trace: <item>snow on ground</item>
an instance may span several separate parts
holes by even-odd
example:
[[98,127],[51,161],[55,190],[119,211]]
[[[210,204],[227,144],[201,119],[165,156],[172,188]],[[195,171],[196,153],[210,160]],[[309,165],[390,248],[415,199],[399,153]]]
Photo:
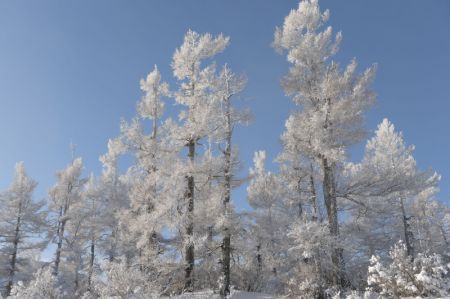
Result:
[[[234,291],[229,298],[230,299],[275,299],[278,298],[271,295],[269,295],[260,293],[244,292],[238,291]],[[178,299],[218,299],[221,297],[217,294],[215,294],[211,291],[205,291],[201,292],[197,292],[190,294],[185,294],[173,297],[171,298]]]
[[[270,295],[259,293],[246,292],[238,291],[234,291],[229,298],[230,299],[279,299],[282,297],[277,297]],[[177,299],[220,299],[220,296],[217,294],[215,294],[211,291],[204,291],[200,292],[196,292],[191,294],[185,294],[177,296],[170,298]],[[422,297],[405,297],[402,299],[422,299]],[[433,299],[450,299],[450,297],[437,297]]]

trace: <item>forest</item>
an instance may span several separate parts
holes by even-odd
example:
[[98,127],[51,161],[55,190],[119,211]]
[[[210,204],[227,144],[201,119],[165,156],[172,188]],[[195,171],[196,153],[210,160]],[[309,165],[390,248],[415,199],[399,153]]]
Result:
[[[187,31],[180,46],[174,50],[172,61],[168,61],[177,84],[169,86],[156,65],[139,84],[143,95],[136,105],[136,117],[120,122],[120,135],[109,140],[106,153],[98,158],[103,168],[101,174],[86,176],[82,158],[74,155],[65,168],[57,171],[54,184],[42,200],[33,196],[38,181],[28,175],[24,162],[17,162],[9,187],[0,193],[0,285],[3,298],[19,299],[122,298],[194,298],[200,292],[211,292],[201,298],[229,298],[238,293],[266,294],[270,298],[363,298],[444,297],[450,293],[450,212],[447,205],[436,198],[440,175],[429,169],[419,169],[414,158],[414,146],[406,143],[401,132],[387,119],[381,119],[375,133],[368,133],[365,127],[365,115],[377,102],[373,85],[377,64],[367,66],[359,73],[356,58],[343,65],[334,60],[341,44],[342,34],[327,24],[331,12],[320,9],[318,0],[302,0],[274,30],[272,49],[289,63],[279,87],[295,106],[286,120],[280,139],[282,149],[275,158],[277,171],[267,171],[265,149],[254,153],[253,164],[244,176],[234,133],[244,126],[251,125],[254,115],[240,103],[248,79],[245,75],[233,72],[227,64],[219,65],[214,61],[230,44],[229,36]],[[240,211],[234,205],[236,189],[246,187],[246,200],[252,209]],[[349,147],[365,143],[364,155],[358,163],[349,160]],[[123,156],[133,157],[125,170],[118,165]],[[165,111],[168,106],[175,106],[178,116],[171,119]]]

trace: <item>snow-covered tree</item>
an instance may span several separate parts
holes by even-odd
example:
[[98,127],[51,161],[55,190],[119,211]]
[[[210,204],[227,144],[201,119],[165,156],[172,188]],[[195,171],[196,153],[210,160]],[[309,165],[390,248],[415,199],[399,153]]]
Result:
[[187,31],[183,43],[174,53],[172,64],[174,76],[180,81],[180,89],[175,95],[176,102],[186,107],[180,115],[183,125],[174,137],[186,147],[188,159],[184,176],[186,180],[185,199],[183,215],[185,220],[184,244],[185,276],[185,291],[193,291],[193,274],[195,261],[194,248],[194,210],[196,181],[195,177],[196,171],[196,146],[201,139],[206,137],[216,130],[218,115],[217,102],[211,95],[211,84],[214,79],[215,68],[214,64],[202,68],[202,62],[223,51],[228,44],[230,39],[221,35],[214,37],[210,34],[201,35],[193,31]]
[[445,260],[450,261],[450,253],[448,249],[450,246],[449,237],[450,239],[450,212],[448,207],[437,199],[438,188],[434,186],[425,189],[417,195],[413,197],[412,201],[409,206],[409,212],[411,216],[410,223],[410,229],[414,236],[414,243],[413,248],[420,252],[432,252],[440,254]]
[[[83,167],[82,158],[76,158],[64,169],[56,173],[58,180],[54,187],[49,191],[50,203],[49,207],[51,212],[56,216],[56,224],[55,233],[56,250],[53,271],[54,276],[58,276],[59,272],[63,250],[67,250],[68,253],[75,248],[70,249],[67,245],[68,237],[76,237],[74,236],[68,236],[66,231],[68,222],[71,221],[72,217],[77,216],[79,211],[72,211],[71,207],[81,201],[81,193],[85,180],[80,178]],[[74,228],[76,232],[76,226],[80,223],[74,223]]]
[[[274,45],[280,52],[287,51],[287,59],[291,66],[282,83],[285,93],[292,98],[293,102],[301,108],[290,116],[286,123],[287,130],[283,138],[286,145],[290,147],[295,147],[298,153],[309,158],[314,168],[320,169],[323,194],[330,234],[335,237],[339,237],[337,179],[340,166],[345,160],[346,152],[349,145],[359,142],[364,135],[364,131],[362,126],[363,114],[371,105],[375,98],[370,86],[375,71],[375,67],[368,68],[361,76],[356,73],[356,60],[354,60],[342,71],[337,63],[332,60],[338,49],[342,36],[340,32],[334,35],[331,26],[323,27],[330,15],[328,10],[321,14],[317,0],[300,1],[298,9],[292,10],[285,20],[282,28],[276,28]],[[342,285],[344,281],[344,264],[342,248],[334,248],[332,258],[334,268],[332,282],[337,285]]]
[[325,223],[302,218],[297,220],[290,225],[287,235],[289,239],[289,249],[288,253],[293,265],[289,270],[288,277],[286,284],[286,291],[291,297],[308,298],[319,298],[324,296],[324,293],[328,286],[326,281],[329,270],[332,268],[329,262],[332,250],[336,245],[336,239],[330,237],[328,228]]
[[[396,132],[392,123],[385,119],[379,124],[374,137],[367,142],[364,156],[361,162],[356,164],[350,163],[346,166],[346,175],[348,179],[340,188],[340,196],[349,199],[351,204],[347,205],[351,217],[343,229],[350,238],[346,239],[353,245],[349,249],[353,258],[349,263],[350,272],[359,273],[358,280],[353,280],[353,284],[361,287],[365,285],[364,275],[367,262],[372,255],[387,256],[389,248],[393,246],[398,240],[404,240],[408,253],[413,259],[416,255],[415,251],[440,253],[445,255],[446,239],[445,208],[438,212],[436,210],[437,203],[434,198],[440,176],[430,171],[420,171],[412,154],[415,147],[405,145],[401,132]],[[431,215],[439,216],[432,220]]]
[[26,172],[23,161],[16,164],[13,180],[7,191],[1,194],[0,199],[1,210],[0,215],[0,268],[2,279],[6,282],[5,291],[5,295],[9,297],[13,284],[18,281],[29,278],[30,273],[34,273],[33,264],[36,264],[26,253],[37,249],[41,249],[45,243],[44,233],[46,226],[46,212],[44,209],[45,202],[42,200],[33,200],[33,192],[37,184]]
[[220,229],[222,236],[222,241],[221,245],[222,256],[220,261],[221,265],[221,271],[220,294],[224,297],[230,294],[230,281],[231,243],[231,237],[236,234],[232,230],[234,226],[233,219],[235,219],[233,209],[231,198],[232,190],[240,183],[235,177],[235,173],[239,164],[237,156],[237,151],[232,143],[233,133],[236,125],[248,123],[249,117],[248,111],[239,111],[232,105],[232,101],[244,88],[246,81],[244,77],[235,75],[226,65],[217,77],[214,88],[214,92],[219,101],[221,109],[219,113],[219,117],[216,121],[221,129],[217,135],[219,143],[224,145],[222,152],[223,157],[220,169],[221,173],[219,183],[222,190],[222,204],[220,221]]
[[[351,177],[351,181],[346,187],[344,192],[346,197],[357,203],[358,208],[353,210],[355,231],[365,231],[366,235],[360,234],[364,245],[360,248],[367,248],[369,255],[379,254],[382,250],[386,251],[398,239],[404,240],[409,255],[414,257],[414,232],[410,222],[412,217],[417,224],[423,216],[412,211],[413,203],[425,200],[417,197],[429,198],[436,190],[440,177],[435,173],[428,171],[421,171],[417,168],[415,159],[412,155],[414,146],[406,147],[401,133],[395,131],[394,125],[385,118],[378,127],[374,137],[367,142],[365,154],[361,163],[357,164],[350,163],[347,168]],[[388,240],[386,234],[391,235]]]
[[[177,126],[171,119],[161,122],[164,109],[163,99],[170,95],[168,84],[162,81],[160,72],[155,66],[154,70],[148,74],[145,80],[141,80],[141,88],[144,94],[137,106],[138,117],[134,118],[131,123],[122,122],[120,138],[109,142],[109,153],[101,158],[106,167],[103,174],[104,187],[110,192],[108,197],[112,199],[111,219],[118,219],[117,233],[120,245],[119,253],[125,257],[130,267],[138,267],[148,279],[156,285],[158,280],[161,289],[171,288],[173,283],[173,276],[179,277],[179,272],[173,261],[178,249],[173,232],[178,229],[177,210],[179,198],[183,196],[183,178],[179,176],[179,151],[182,145],[172,139],[172,135]],[[136,159],[125,175],[118,176],[116,164],[119,156],[124,153],[129,153]],[[151,120],[151,126],[148,130],[147,120]]]
[[[108,208],[109,208],[106,203],[100,195],[100,190],[93,174],[91,174],[84,187],[85,187],[82,194],[81,208],[82,224],[82,243],[84,243],[84,248],[88,247],[88,252],[83,254],[88,258],[87,267],[84,267],[85,262],[83,261],[82,267],[85,272],[87,272],[86,282],[84,288],[91,291],[92,280],[96,260],[99,255],[99,244],[102,240],[104,235],[108,228],[109,219],[105,217],[109,217]],[[82,293],[85,290],[81,290]]]
[[126,148],[120,139],[110,139],[108,142],[108,152],[102,155],[99,159],[103,166],[102,173],[99,179],[97,189],[97,195],[104,206],[102,213],[103,235],[99,244],[102,252],[108,257],[109,261],[113,261],[118,255],[120,239],[119,234],[120,221],[119,213],[126,209],[129,205],[126,182],[120,177],[117,165],[119,157],[125,152]]
[[[253,209],[252,216],[254,220],[254,224],[250,229],[252,230],[253,238],[256,238],[257,248],[254,249],[259,257],[258,261],[261,274],[261,278],[265,282],[265,290],[273,292],[278,288],[279,280],[278,274],[280,270],[284,271],[283,267],[286,260],[286,234],[290,219],[289,216],[289,208],[284,201],[285,195],[284,189],[279,177],[275,174],[265,170],[265,164],[266,154],[263,150],[255,153],[254,160],[254,167],[249,171],[252,178],[247,189],[248,200]],[[271,284],[267,284],[270,280]]]

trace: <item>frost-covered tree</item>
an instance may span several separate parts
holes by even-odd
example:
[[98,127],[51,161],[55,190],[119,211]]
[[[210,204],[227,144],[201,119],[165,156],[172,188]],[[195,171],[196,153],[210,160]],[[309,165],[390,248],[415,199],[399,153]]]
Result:
[[[56,217],[55,240],[56,244],[56,248],[53,272],[54,276],[58,276],[60,268],[62,254],[63,250],[71,251],[67,246],[67,236],[66,227],[71,218],[78,215],[78,210],[72,211],[71,207],[81,200],[81,193],[85,180],[80,178],[83,167],[82,158],[75,158],[65,169],[58,171],[56,175],[58,180],[54,187],[49,191],[50,200],[49,209]],[[76,229],[76,223],[74,227]]]
[[368,260],[373,255],[377,255],[384,259],[388,254],[388,249],[394,245],[398,240],[403,240],[409,256],[414,259],[417,252],[432,252],[441,254],[445,257],[447,245],[445,241],[447,237],[445,216],[447,209],[443,208],[438,212],[435,207],[439,206],[433,196],[437,191],[437,184],[440,178],[435,172],[418,170],[413,154],[414,146],[406,146],[401,133],[396,131],[392,123],[385,119],[378,127],[373,138],[367,142],[365,154],[361,162],[357,164],[349,163],[346,168],[349,180],[345,183],[345,188],[340,189],[341,195],[351,200],[352,204],[348,206],[351,219],[344,227],[345,232],[349,235],[348,241],[353,244],[349,251],[353,257],[349,264],[350,271],[357,274],[358,280],[353,280],[353,284],[362,287],[366,284],[364,278]]
[[218,99],[219,103],[222,108],[219,113],[219,119],[215,120],[222,129],[218,133],[219,143],[223,143],[224,147],[222,150],[223,157],[220,169],[221,174],[219,182],[222,190],[222,211],[220,219],[220,230],[222,235],[221,252],[222,257],[220,261],[221,267],[221,273],[220,294],[224,297],[230,294],[230,285],[231,281],[230,274],[231,252],[232,247],[231,242],[233,231],[233,226],[234,213],[231,198],[232,190],[240,183],[235,177],[235,173],[239,163],[236,150],[232,143],[233,133],[237,124],[245,124],[249,119],[249,113],[245,111],[240,112],[232,105],[232,101],[244,88],[246,81],[244,77],[235,75],[226,65],[217,77],[214,88],[214,93]]
[[328,228],[326,223],[303,218],[297,220],[290,225],[287,235],[289,239],[288,252],[293,265],[287,274],[286,293],[292,297],[305,298],[323,298],[325,295],[325,291],[328,287],[326,280],[329,274],[329,270],[332,269],[329,261],[331,252],[336,246],[336,240],[330,237]]
[[99,159],[103,166],[102,173],[99,179],[96,194],[104,206],[102,213],[103,236],[100,241],[99,245],[103,253],[108,257],[109,261],[113,261],[119,254],[120,240],[119,234],[120,220],[118,214],[129,206],[126,182],[119,175],[117,164],[120,157],[124,152],[126,148],[120,139],[110,139],[108,142],[108,152],[102,155]]
[[[368,256],[381,253],[393,245],[393,243],[400,239],[404,240],[409,256],[414,257],[415,236],[411,221],[413,218],[418,230],[419,221],[424,229],[424,224],[420,219],[427,220],[418,213],[413,211],[414,203],[419,204],[419,202],[431,197],[435,191],[440,177],[435,173],[428,171],[421,171],[417,168],[415,159],[412,155],[414,146],[406,147],[401,133],[395,131],[394,125],[385,118],[376,131],[374,137],[367,142],[365,154],[361,163],[357,164],[350,163],[347,168],[350,174],[351,180],[347,185],[344,192],[346,197],[357,203],[357,208],[352,211],[354,217],[353,228],[357,232],[355,240],[360,238],[360,249],[366,248]],[[422,207],[428,206],[422,203]],[[387,234],[391,238],[386,238]]]
[[437,186],[433,186],[425,189],[413,198],[409,206],[409,212],[411,216],[410,222],[410,229],[414,235],[413,242],[414,240],[413,248],[419,252],[432,252],[440,254],[445,260],[450,261],[450,253],[448,250],[450,247],[449,237],[450,239],[450,212],[448,207],[443,203],[439,201],[436,197],[438,190]]
[[65,233],[67,238],[64,242],[65,245],[62,247],[61,260],[59,267],[57,279],[58,285],[63,291],[64,297],[68,297],[71,293],[77,298],[84,290],[86,276],[83,270],[83,266],[84,248],[85,244],[83,239],[80,217],[75,220],[71,219],[71,221],[67,223]]
[[[222,209],[222,202],[224,194],[223,183],[222,160],[213,153],[213,144],[209,138],[203,146],[203,153],[201,153],[201,147],[199,146],[196,160],[195,177],[196,186],[195,191],[195,197],[196,207],[194,211],[194,219],[195,223],[194,227],[193,240],[195,248],[195,289],[209,288],[216,289],[220,287],[221,273],[220,267],[221,251],[221,236],[223,225],[225,224]],[[180,225],[180,229],[184,229],[184,218],[182,215]],[[184,239],[182,234],[180,240]],[[221,181],[218,184],[217,180]]]
[[[91,174],[84,187],[80,209],[81,211],[80,215],[82,220],[81,226],[81,244],[85,243],[83,247],[89,249],[83,254],[89,262],[82,261],[81,269],[88,273],[87,274],[85,286],[83,286],[83,289],[91,290],[92,280],[96,260],[99,255],[99,245],[102,240],[104,235],[108,228],[109,219],[105,217],[109,217],[108,208],[109,208],[106,203],[100,195],[100,190],[97,182],[93,174]],[[85,290],[81,290],[82,293]]]
[[[323,194],[330,234],[335,237],[339,237],[337,179],[340,166],[345,160],[346,152],[349,145],[359,142],[364,135],[364,131],[362,126],[363,114],[371,105],[375,98],[370,86],[375,71],[375,67],[368,68],[361,76],[356,73],[356,60],[354,60],[342,71],[337,63],[332,60],[338,49],[342,36],[340,32],[334,35],[331,26],[323,27],[329,16],[329,10],[321,13],[317,0],[306,0],[300,2],[298,9],[292,10],[285,20],[282,28],[276,28],[274,45],[278,50],[287,52],[287,59],[291,66],[282,83],[284,91],[301,109],[290,116],[286,123],[287,131],[284,136],[284,142],[296,147],[298,152],[310,159],[311,163],[320,170]],[[344,282],[344,264],[342,248],[334,248],[332,258],[334,268],[333,283],[341,286]]]
[[266,154],[263,150],[255,153],[254,160],[254,167],[249,171],[252,178],[247,189],[248,200],[253,209],[252,215],[254,223],[249,230],[252,230],[253,238],[256,238],[257,247],[255,250],[258,256],[257,262],[258,264],[257,268],[261,274],[259,278],[264,281],[264,290],[274,292],[279,291],[279,280],[278,273],[285,270],[283,267],[286,259],[287,241],[285,237],[290,220],[289,213],[289,208],[284,201],[285,195],[284,189],[279,177],[275,174],[265,170],[265,165]]
[[[130,209],[127,218],[129,229],[133,235],[139,255],[145,260],[151,259],[159,254],[159,238],[164,224],[159,219],[166,211],[164,203],[169,193],[166,188],[167,174],[170,158],[175,156],[166,138],[168,125],[170,127],[170,122],[159,124],[163,112],[164,104],[161,98],[169,95],[168,84],[162,81],[160,73],[156,67],[150,72],[145,80],[141,80],[141,89],[145,93],[138,105],[138,112],[141,122],[136,119],[131,125],[122,127],[123,136],[122,140],[129,151],[133,153],[136,159],[136,164],[130,169],[130,173],[133,177],[130,181]],[[145,134],[145,120],[152,120],[151,134]],[[176,158],[171,160],[176,163]]]
[[[148,74],[146,78],[141,81],[141,90],[145,93],[137,105],[138,116],[130,123],[122,122],[120,138],[110,143],[110,150],[109,159],[116,164],[118,156],[122,153],[128,153],[135,157],[135,161],[124,176],[118,177],[116,166],[107,166],[110,190],[116,190],[111,196],[118,203],[122,202],[121,207],[116,205],[114,215],[118,220],[118,233],[121,245],[118,252],[126,258],[128,264],[132,267],[138,266],[145,276],[155,284],[159,282],[161,289],[174,287],[174,280],[178,280],[179,272],[173,260],[178,252],[177,240],[173,232],[178,230],[177,211],[179,198],[183,196],[183,184],[179,174],[179,142],[173,140],[172,135],[177,126],[171,119],[162,122],[162,117],[164,110],[164,99],[170,95],[168,84],[162,80],[160,72],[155,66],[154,70]],[[124,205],[125,194],[128,199],[129,203]],[[149,119],[152,125],[147,128]]]
[[195,196],[196,146],[201,139],[206,137],[216,129],[217,112],[215,99],[211,95],[211,83],[214,79],[215,68],[213,64],[202,68],[202,62],[223,51],[228,44],[230,39],[221,35],[214,37],[209,34],[201,35],[193,31],[187,31],[183,43],[174,53],[172,64],[174,76],[180,81],[180,89],[175,95],[176,102],[186,107],[180,115],[183,125],[174,137],[186,147],[188,159],[185,176],[186,182],[184,211],[185,225],[184,241],[185,279],[185,291],[193,291],[193,274],[195,261],[194,248],[194,210]]
[[7,191],[1,194],[0,199],[1,208],[0,215],[0,268],[2,279],[6,284],[4,291],[6,296],[10,295],[13,284],[20,280],[28,279],[30,273],[34,272],[33,265],[34,263],[26,253],[37,249],[41,249],[45,243],[45,239],[43,234],[46,228],[46,212],[44,208],[45,202],[42,200],[33,200],[33,192],[37,184],[26,172],[23,161],[16,164],[13,180]]

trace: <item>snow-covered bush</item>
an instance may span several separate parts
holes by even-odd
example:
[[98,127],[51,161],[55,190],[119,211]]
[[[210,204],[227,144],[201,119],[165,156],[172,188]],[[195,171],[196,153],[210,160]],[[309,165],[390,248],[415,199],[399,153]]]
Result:
[[289,298],[297,298],[301,299],[314,298],[318,298],[318,297],[320,293],[320,285],[316,281],[308,279],[299,282],[294,278],[293,278],[288,281],[286,289],[286,292]]
[[123,260],[119,262],[106,262],[102,265],[102,269],[106,277],[95,277],[95,285],[93,293],[97,293],[99,298],[106,299],[123,299],[121,298],[143,299],[158,298],[157,290],[152,282],[148,278],[143,271],[135,267],[127,265]]
[[368,280],[369,290],[373,290],[379,292],[382,298],[399,298],[403,296],[442,296],[446,294],[449,284],[447,267],[442,261],[440,256],[436,254],[420,254],[413,260],[407,253],[407,249],[404,243],[399,241],[389,253],[392,262],[387,266],[383,265],[378,256],[372,256],[368,270]]
[[436,254],[427,255],[425,254],[419,254],[415,261],[414,270],[419,273],[414,275],[415,278],[420,287],[422,295],[435,295],[442,296],[447,294],[449,287],[448,266],[444,264],[440,255]]
[[60,290],[56,286],[56,279],[52,272],[50,267],[44,269],[39,269],[34,275],[34,279],[25,286],[21,280],[12,288],[11,295],[7,298],[16,299],[56,299],[61,298],[61,294]]

